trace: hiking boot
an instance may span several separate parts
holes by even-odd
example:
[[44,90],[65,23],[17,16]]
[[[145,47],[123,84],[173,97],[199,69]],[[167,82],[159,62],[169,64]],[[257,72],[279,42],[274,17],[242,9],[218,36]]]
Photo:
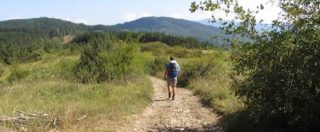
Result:
[[170,96],[168,97],[170,100],[171,96],[171,93],[170,91],[168,95]]
[[172,98],[172,100],[175,100],[175,95],[173,95]]

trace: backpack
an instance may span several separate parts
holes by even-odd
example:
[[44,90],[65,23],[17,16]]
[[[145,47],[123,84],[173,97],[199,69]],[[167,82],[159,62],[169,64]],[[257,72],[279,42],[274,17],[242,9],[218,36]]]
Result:
[[168,66],[169,70],[168,74],[170,78],[171,77],[172,78],[177,77],[178,73],[176,63],[172,63],[170,62]]

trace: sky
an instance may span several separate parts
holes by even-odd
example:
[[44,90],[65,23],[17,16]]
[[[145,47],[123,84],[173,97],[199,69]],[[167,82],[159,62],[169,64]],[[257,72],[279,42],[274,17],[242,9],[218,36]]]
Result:
[[[44,17],[56,18],[74,22],[77,23],[82,23],[90,25],[102,24],[105,25],[111,25],[131,21],[142,17],[153,16],[162,16],[186,19],[196,21],[210,18],[213,12],[202,12],[190,13],[189,8],[192,1],[202,1],[200,0],[1,0],[0,5],[0,21],[14,19],[22,19]],[[270,0],[239,0],[246,8],[254,8],[261,3],[269,3],[266,7],[266,9],[257,16],[259,19],[264,18],[266,23],[270,23],[272,20],[277,19],[277,14],[280,10],[277,6],[277,4],[270,4]],[[231,18],[223,13],[219,12],[214,14],[228,20]]]

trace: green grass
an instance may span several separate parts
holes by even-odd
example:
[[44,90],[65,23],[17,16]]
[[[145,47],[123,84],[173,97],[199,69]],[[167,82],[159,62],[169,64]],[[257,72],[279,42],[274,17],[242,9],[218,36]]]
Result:
[[[180,47],[169,47],[165,44],[156,42],[147,44],[140,45],[142,52],[135,53],[132,67],[136,75],[128,81],[115,81],[100,83],[94,83],[80,84],[74,75],[73,70],[80,57],[78,53],[70,54],[69,51],[42,55],[42,60],[36,62],[11,65],[12,66],[1,65],[0,73],[0,115],[11,116],[14,111],[37,112],[49,113],[55,118],[61,119],[60,129],[68,131],[72,131],[79,126],[85,131],[100,130],[99,125],[104,124],[103,128],[121,120],[128,115],[139,112],[149,104],[153,93],[152,86],[146,75],[147,74],[162,78],[164,73],[164,67],[170,56],[175,56],[181,67],[182,75],[179,79],[180,82],[189,82],[184,85],[192,90],[202,99],[203,103],[211,107],[221,114],[230,115],[242,110],[244,106],[242,102],[235,96],[231,89],[230,66],[228,51],[214,50],[201,51],[200,49],[188,49]],[[37,126],[43,131],[47,131],[46,126]],[[88,117],[81,121],[76,120],[85,115]],[[0,124],[0,126],[11,127],[10,124]],[[30,129],[35,125],[29,125]],[[105,128],[112,131],[113,128]]]
[[185,59],[181,59],[182,67],[182,74],[180,78],[181,84],[186,86],[194,91],[196,95],[200,96],[204,104],[208,105],[213,108],[217,112],[226,115],[232,114],[240,110],[244,107],[243,103],[237,98],[231,89],[231,79],[229,75],[231,69],[229,60],[228,56],[228,52],[224,51],[214,50],[206,50],[201,57],[197,57]]
[[243,104],[234,94],[231,90],[230,87],[230,83],[229,79],[222,76],[218,76],[214,77],[207,77],[202,79],[194,80],[191,82],[189,88],[191,88],[195,93],[195,94],[200,96],[203,102],[204,103],[210,106],[216,110],[217,112],[225,115],[232,114],[242,109],[243,108]]
[[[37,112],[44,113],[48,113],[61,120],[60,129],[65,129],[67,130],[79,125],[77,119],[85,115],[88,117],[81,124],[88,127],[84,127],[89,130],[98,125],[94,124],[100,121],[98,120],[118,120],[130,114],[135,113],[143,109],[146,105],[150,103],[153,92],[149,79],[144,75],[139,76],[133,80],[123,83],[119,82],[97,83],[91,83],[85,84],[77,83],[73,77],[71,71],[76,62],[79,57],[75,56],[45,55],[44,59],[38,62],[19,64],[12,66],[5,66],[4,68],[3,76],[1,76],[0,93],[0,115],[5,116],[13,116],[14,111]],[[45,126],[38,126],[38,131],[47,131]],[[32,125],[27,125],[26,128],[32,130],[36,126]],[[0,126],[7,127],[13,127],[9,124],[0,124]]]
[[57,114],[64,122],[64,127],[68,127],[68,125],[73,124],[76,119],[86,114],[89,118],[93,118],[96,116],[101,114],[106,116],[107,118],[114,119],[136,112],[145,106],[151,101],[152,91],[150,83],[146,78],[142,78],[135,82],[122,85],[118,84],[77,84],[66,81],[53,80],[47,81],[37,81],[33,82],[23,81],[19,83],[7,86],[1,90],[0,101],[1,99],[0,112],[1,115],[11,115],[16,110],[30,112],[40,112]]

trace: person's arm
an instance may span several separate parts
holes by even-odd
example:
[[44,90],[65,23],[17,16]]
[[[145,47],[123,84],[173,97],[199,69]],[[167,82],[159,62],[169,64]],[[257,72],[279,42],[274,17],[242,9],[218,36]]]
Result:
[[179,70],[178,71],[178,75],[176,76],[180,77],[181,71],[181,69],[178,63],[176,63]]
[[165,69],[164,79],[166,79],[169,71],[168,70],[168,65],[165,65],[165,67],[166,71]]
[[164,79],[168,78],[167,77],[168,72],[168,68],[166,68],[164,76]]

